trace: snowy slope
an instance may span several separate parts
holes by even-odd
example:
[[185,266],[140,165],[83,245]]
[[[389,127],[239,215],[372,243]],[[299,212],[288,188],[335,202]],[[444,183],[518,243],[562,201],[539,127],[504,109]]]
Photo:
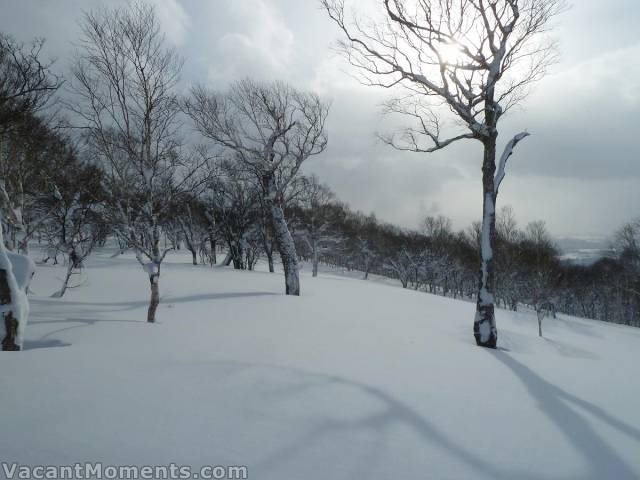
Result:
[[2,354],[0,372],[0,460],[31,464],[70,464],[87,461],[126,464],[248,465],[250,479],[318,480],[333,479],[640,479],[640,382],[637,373],[640,357],[640,330],[570,318],[545,321],[545,339],[538,339],[534,316],[498,312],[500,351],[489,351],[475,347],[471,330],[474,305],[351,278],[302,276],[303,297],[285,298],[281,275],[190,266],[186,257],[174,256],[162,269],[159,324],[146,324],[147,278],[131,257],[110,259],[106,251],[91,262],[86,283],[61,300],[48,298],[58,287],[59,268],[40,267],[33,285],[31,320],[26,333],[25,352]]

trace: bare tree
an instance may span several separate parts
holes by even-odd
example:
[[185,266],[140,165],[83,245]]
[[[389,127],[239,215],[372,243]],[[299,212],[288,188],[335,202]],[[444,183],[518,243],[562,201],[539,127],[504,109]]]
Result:
[[[6,211],[2,221],[11,229],[9,241],[10,248],[27,252],[27,243],[33,230],[29,231],[26,213],[26,204],[35,184],[43,178],[42,171],[47,162],[42,158],[45,152],[55,156],[58,152],[61,142],[53,135],[44,121],[36,116],[50,101],[63,82],[51,70],[52,63],[42,60],[42,48],[45,40],[36,39],[29,46],[20,43],[0,31],[0,207]],[[16,241],[15,235],[18,231],[22,233],[22,238]],[[33,221],[31,227],[40,223]]]
[[143,3],[133,3],[125,7],[99,10],[84,14],[82,22],[82,34],[74,70],[72,88],[77,101],[70,106],[84,130],[89,146],[104,166],[109,219],[118,236],[136,253],[136,257],[148,275],[151,292],[147,321],[154,322],[159,300],[160,265],[171,247],[163,248],[159,242],[170,209],[180,195],[195,188],[196,174],[201,161],[182,153],[180,142],[179,102],[174,91],[183,62],[174,49],[167,47],[153,8]]
[[180,199],[180,205],[176,205],[172,216],[176,218],[177,228],[181,233],[186,249],[192,254],[192,265],[198,265],[198,253],[203,251],[203,244],[208,240],[207,229],[207,220],[203,204],[196,198],[191,198],[188,197]]
[[496,262],[496,300],[497,304],[502,300],[505,307],[517,312],[518,304],[522,299],[523,287],[523,282],[518,268],[519,264],[519,256],[521,253],[520,243],[522,239],[522,233],[518,230],[515,216],[512,206],[506,205],[497,212],[496,219],[496,245],[495,249],[498,254]]
[[374,250],[370,244],[371,243],[368,239],[360,237],[355,238],[357,252],[357,256],[360,261],[362,270],[364,271],[363,280],[368,280],[370,271],[373,263],[378,258],[378,253]]
[[328,142],[324,126],[329,108],[315,94],[298,91],[281,82],[262,84],[246,79],[233,84],[227,93],[213,93],[201,87],[193,89],[191,97],[186,103],[185,108],[201,134],[223,148],[234,153],[234,157],[254,178],[261,191],[262,200],[269,215],[276,245],[284,267],[286,295],[300,295],[297,252],[283,210],[287,188],[298,176],[300,167],[305,160],[324,151]]
[[227,159],[220,161],[217,166],[215,176],[211,177],[203,196],[204,203],[209,226],[215,230],[211,232],[223,240],[227,247],[227,256],[223,262],[224,267],[232,263],[235,270],[246,270],[246,262],[245,247],[252,225],[259,210],[259,193],[255,183],[246,171],[239,168],[238,164]]
[[523,242],[527,245],[531,258],[525,260],[527,271],[525,276],[526,300],[534,309],[537,315],[539,336],[542,337],[542,323],[545,317],[550,316],[556,317],[555,297],[557,286],[557,269],[556,260],[558,253],[543,221],[529,222],[525,229]]
[[54,256],[59,252],[66,256],[67,268],[61,288],[51,296],[55,298],[62,298],[68,289],[80,286],[71,284],[72,277],[81,274],[85,261],[99,244],[106,238],[108,226],[101,213],[103,210],[101,190],[102,171],[97,167],[80,161],[72,153],[65,163],[67,168],[60,171],[53,179],[56,183],[57,197],[44,199],[44,207],[49,213],[44,223],[44,228],[49,240],[50,249],[54,251]]
[[0,134],[4,133],[20,122],[26,117],[32,116],[46,105],[62,83],[59,77],[54,74],[51,69],[52,63],[43,61],[41,52],[45,41],[37,38],[29,45],[25,45],[17,41],[10,36],[0,32]]
[[60,79],[51,72],[51,63],[43,63],[41,52],[44,40],[35,40],[31,46],[25,46],[4,33],[0,33],[0,163],[3,175],[0,181],[0,303],[2,307],[3,327],[2,350],[21,350],[23,335],[27,320],[29,306],[26,292],[31,278],[35,271],[33,262],[27,257],[6,251],[3,227],[11,225],[15,229],[24,230],[23,211],[16,207],[16,201],[23,200],[22,189],[17,196],[11,195],[11,186],[5,175],[6,167],[10,165],[18,168],[9,168],[13,174],[21,166],[21,162],[14,157],[5,156],[5,145],[8,135],[15,133],[15,129],[34,119],[37,112],[46,105],[51,97],[61,85]]
[[94,203],[87,202],[79,192],[60,208],[56,220],[60,228],[57,249],[65,254],[67,258],[67,269],[60,289],[53,294],[52,298],[62,298],[69,288],[74,288],[79,285],[70,285],[72,276],[80,274],[86,260],[97,245],[106,235],[106,228],[97,211],[100,207]]
[[403,288],[408,288],[409,283],[413,281],[414,288],[417,290],[418,286],[418,273],[421,263],[420,256],[411,252],[406,248],[404,247],[396,252],[394,256],[390,256],[384,266],[384,269],[401,282]]
[[313,175],[304,179],[304,185],[299,204],[302,209],[300,216],[301,229],[300,235],[311,253],[312,267],[312,276],[316,277],[318,273],[318,267],[321,253],[336,249],[343,239],[335,230],[332,220],[332,211],[329,207],[336,201],[334,194],[327,185],[321,183],[317,177]]
[[[509,140],[497,161],[498,123],[508,110],[523,100],[532,84],[544,75],[548,66],[556,59],[555,44],[545,36],[553,18],[565,8],[565,0],[382,0],[377,16],[364,21],[345,6],[345,0],[321,0],[324,8],[342,31],[345,38],[339,45],[352,64],[361,70],[363,83],[389,88],[396,86],[404,87],[403,93],[387,103],[386,111],[407,116],[416,123],[398,134],[382,137],[387,143],[401,150],[424,153],[435,152],[461,140],[475,140],[481,143],[484,151],[482,167],[483,193],[483,214],[480,248],[481,265],[479,279],[474,334],[478,345],[494,348],[498,345],[494,311],[494,266],[495,208],[499,187],[504,177],[507,162],[517,144],[527,136],[527,132],[519,133]],[[442,114],[447,111],[453,115],[462,131],[443,134],[444,124]]]
[[618,318],[622,319],[625,324],[640,324],[638,321],[640,317],[640,217],[626,224],[615,233],[613,247],[617,254],[622,268],[620,274],[612,276],[616,279],[619,301],[616,309]]
[[272,228],[270,226],[270,215],[265,206],[261,205],[257,221],[258,221],[258,232],[263,251],[266,257],[269,273],[275,273],[274,258],[274,254],[276,247]]

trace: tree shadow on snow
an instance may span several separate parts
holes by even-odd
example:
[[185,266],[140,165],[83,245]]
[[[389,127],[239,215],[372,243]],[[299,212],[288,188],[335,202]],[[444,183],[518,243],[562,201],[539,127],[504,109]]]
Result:
[[[100,318],[101,316],[119,313],[148,305],[148,301],[116,302],[98,302],[58,301],[50,299],[32,299],[31,303],[40,307],[30,314],[34,320],[29,321],[29,325],[41,325],[70,324],[67,326],[56,329],[42,336],[37,340],[25,340],[26,349],[58,347],[71,345],[49,337],[67,331],[83,327],[92,326],[98,323],[129,323],[146,324],[146,317],[139,320],[127,320],[111,318]],[[216,293],[175,297],[162,297],[160,306],[168,307],[174,304],[196,302],[210,300],[218,300],[265,296],[277,296],[278,294],[271,292],[231,292],[227,293]],[[68,317],[70,311],[61,306],[86,307],[88,308],[74,308],[72,312],[79,317]]]
[[73,324],[66,327],[56,329],[42,336],[37,340],[25,340],[25,345],[37,345],[35,346],[30,346],[24,349],[59,347],[66,346],[72,345],[57,339],[49,338],[56,334],[75,329],[88,326],[92,326],[98,323],[147,323],[144,321],[130,320],[108,319],[71,318],[65,318],[58,320],[29,321],[29,325]]
[[545,344],[551,347],[552,351],[563,357],[593,360],[600,358],[597,354],[566,342],[550,338],[554,333],[541,337],[523,333],[514,332],[504,328],[501,331],[501,345],[496,350],[509,353],[527,354],[534,353],[539,353],[541,344]]
[[567,343],[556,340],[549,338],[543,337],[546,342],[550,345],[562,356],[570,358],[576,358],[594,360],[600,358],[599,356],[587,350],[571,345]]
[[[122,301],[104,302],[86,302],[61,300],[40,298],[35,298],[30,300],[34,305],[38,305],[45,309],[52,306],[83,306],[106,307],[125,307],[113,311],[123,311],[148,306],[149,300]],[[210,293],[177,297],[167,296],[161,296],[161,300],[160,305],[171,303],[184,303],[211,300],[219,300],[241,298],[267,296],[279,296],[279,293],[269,292],[225,292],[221,293]]]
[[168,304],[185,303],[212,300],[220,300],[242,298],[268,296],[279,296],[281,295],[273,292],[230,292],[226,293],[218,293],[202,294],[178,297],[167,296],[162,298],[162,302]]
[[556,319],[548,319],[549,322],[553,322],[555,325],[564,327],[567,330],[573,333],[595,338],[602,338],[602,335],[598,329],[599,325],[595,325],[596,321],[592,320],[591,321],[572,317],[565,318],[561,315],[558,315]]
[[56,339],[51,339],[43,340],[42,338],[38,340],[25,340],[23,346],[23,350],[45,349],[52,348],[67,347],[72,344]]
[[586,412],[608,426],[626,435],[632,441],[640,443],[640,430],[617,419],[596,405],[571,394],[542,378],[528,367],[517,361],[510,355],[498,352],[491,352],[497,360],[511,370],[537,402],[540,409],[554,424],[582,457],[588,467],[588,473],[581,475],[582,479],[595,479],[615,478],[616,480],[637,479],[638,475],[596,431],[584,414]]
[[[283,396],[289,398],[303,391],[339,386],[354,389],[382,406],[373,414],[355,418],[333,418],[323,414],[316,427],[309,429],[293,441],[285,444],[252,467],[256,471],[276,471],[284,464],[306,454],[316,445],[330,442],[333,436],[349,433],[375,432],[375,438],[368,445],[369,450],[358,460],[353,453],[350,457],[352,474],[344,478],[369,478],[376,475],[376,464],[383,460],[380,450],[384,449],[388,432],[391,428],[403,425],[410,428],[431,447],[439,448],[445,454],[467,466],[474,475],[497,480],[540,480],[544,478],[538,472],[509,469],[499,465],[500,452],[496,450],[494,458],[484,456],[462,445],[420,413],[380,388],[340,377],[302,371],[294,368],[257,364],[237,364],[250,368],[267,369],[286,376],[285,385],[272,401],[277,405],[282,404]],[[581,416],[563,402],[570,401],[637,441],[640,437],[639,431],[612,417],[598,407],[571,395],[546,382],[529,370],[503,353],[497,353],[497,358],[515,372],[539,401],[543,410],[557,425],[584,457],[589,469],[587,475],[579,474],[581,479],[592,479],[615,478],[619,480],[637,478],[630,467],[598,435]],[[269,400],[270,393],[264,392],[260,396],[266,404]],[[563,477],[549,476],[547,480],[555,480]],[[224,364],[237,362],[219,362]],[[578,478],[574,475],[567,478]]]

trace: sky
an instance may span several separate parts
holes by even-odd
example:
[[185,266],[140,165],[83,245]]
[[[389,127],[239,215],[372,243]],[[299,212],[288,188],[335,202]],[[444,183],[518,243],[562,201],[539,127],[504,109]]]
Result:
[[[464,228],[481,217],[481,144],[473,142],[458,144],[434,154],[401,153],[382,144],[374,134],[395,127],[382,117],[380,105],[390,96],[388,91],[360,85],[351,75],[348,64],[332,47],[341,36],[315,0],[152,0],[169,41],[186,57],[181,88],[197,83],[224,90],[231,81],[247,76],[262,80],[282,79],[301,89],[315,91],[332,104],[328,122],[329,146],[323,154],[309,160],[303,170],[314,173],[352,207],[405,227],[415,228],[426,215],[443,215],[451,217],[456,228]],[[556,20],[553,35],[559,42],[561,59],[521,106],[505,117],[498,140],[502,146],[518,131],[527,130],[532,135],[519,145],[508,166],[507,176],[501,187],[497,206],[511,205],[521,226],[532,220],[544,219],[553,235],[560,237],[606,238],[627,221],[640,216],[640,2],[636,0],[573,0],[572,8]],[[55,69],[64,75],[69,71],[81,13],[101,5],[114,5],[125,0],[1,0],[0,29],[25,42],[37,36],[46,38],[45,54],[56,59]]]

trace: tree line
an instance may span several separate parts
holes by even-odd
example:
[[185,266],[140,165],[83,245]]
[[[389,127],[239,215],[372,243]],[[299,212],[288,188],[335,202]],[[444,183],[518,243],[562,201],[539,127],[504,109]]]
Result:
[[[350,59],[370,74],[370,81],[399,74],[413,93],[386,106],[387,112],[407,115],[422,125],[382,139],[397,148],[427,153],[464,139],[480,140],[484,148],[482,221],[456,233],[446,217],[428,217],[418,230],[402,229],[350,209],[315,177],[302,175],[303,163],[326,150],[329,103],[312,92],[303,91],[281,81],[236,80],[223,91],[196,84],[186,93],[178,93],[184,59],[166,41],[153,7],[141,2],[86,12],[80,20],[81,29],[71,70],[64,78],[42,59],[42,40],[26,45],[0,34],[0,207],[4,237],[0,243],[0,292],[5,328],[3,350],[19,350],[26,317],[23,298],[27,288],[16,255],[29,253],[29,245],[37,241],[44,246],[42,262],[65,260],[66,274],[54,297],[64,296],[91,253],[112,237],[121,251],[131,250],[145,272],[150,291],[147,320],[154,323],[159,302],[162,264],[168,252],[183,247],[190,252],[193,263],[232,265],[236,269],[252,269],[263,258],[272,273],[278,260],[283,266],[285,294],[300,295],[300,259],[308,261],[316,277],[320,264],[359,271],[366,280],[371,273],[395,278],[405,287],[477,302],[474,334],[479,345],[495,347],[497,336],[493,311],[494,304],[515,310],[526,306],[537,311],[541,331],[543,318],[557,311],[638,326],[639,223],[628,224],[616,236],[618,258],[604,259],[587,268],[563,264],[543,222],[534,222],[519,230],[511,208],[496,209],[497,192],[514,147],[529,134],[517,134],[506,146],[502,156],[496,156],[497,120],[521,99],[521,89],[541,76],[554,50],[548,45],[531,52],[523,49],[562,8],[563,1],[528,0],[541,8],[519,12],[516,1],[509,1],[500,12],[480,9],[472,18],[490,38],[477,52],[463,42],[462,32],[436,32],[432,12],[421,29],[399,1],[385,2],[386,28],[368,36],[363,30],[351,31],[341,2],[321,2],[348,38],[342,46]],[[420,95],[440,96],[471,130],[448,140],[440,139],[440,118],[420,103]],[[440,66],[446,86],[437,85],[405,64],[413,56],[398,56],[402,49],[414,49],[416,39],[433,50],[427,67]],[[498,90],[514,62],[529,55],[541,56],[521,82]],[[455,60],[438,54],[442,41],[457,48],[461,57]],[[442,7],[437,13],[446,20],[456,12]],[[516,28],[523,17],[529,22],[524,30]],[[465,8],[480,8],[471,1]]]
[[[526,309],[535,311],[541,323],[543,318],[559,313],[640,327],[640,220],[628,223],[612,234],[611,244],[614,255],[601,258],[591,264],[583,265],[562,259],[562,254],[543,221],[533,221],[519,229],[513,209],[506,205],[496,213],[496,306],[515,311]],[[403,287],[460,299],[475,300],[481,224],[475,223],[460,231],[453,230],[451,219],[443,216],[430,216],[424,219],[419,229],[405,229],[377,220],[375,216],[353,211],[339,201],[320,208],[293,207],[300,254],[312,264],[315,273],[317,260],[329,266],[361,272],[363,280],[374,274],[397,279]],[[317,248],[313,248],[309,240],[313,236],[318,239]],[[322,226],[321,234],[316,234],[318,226]]]

